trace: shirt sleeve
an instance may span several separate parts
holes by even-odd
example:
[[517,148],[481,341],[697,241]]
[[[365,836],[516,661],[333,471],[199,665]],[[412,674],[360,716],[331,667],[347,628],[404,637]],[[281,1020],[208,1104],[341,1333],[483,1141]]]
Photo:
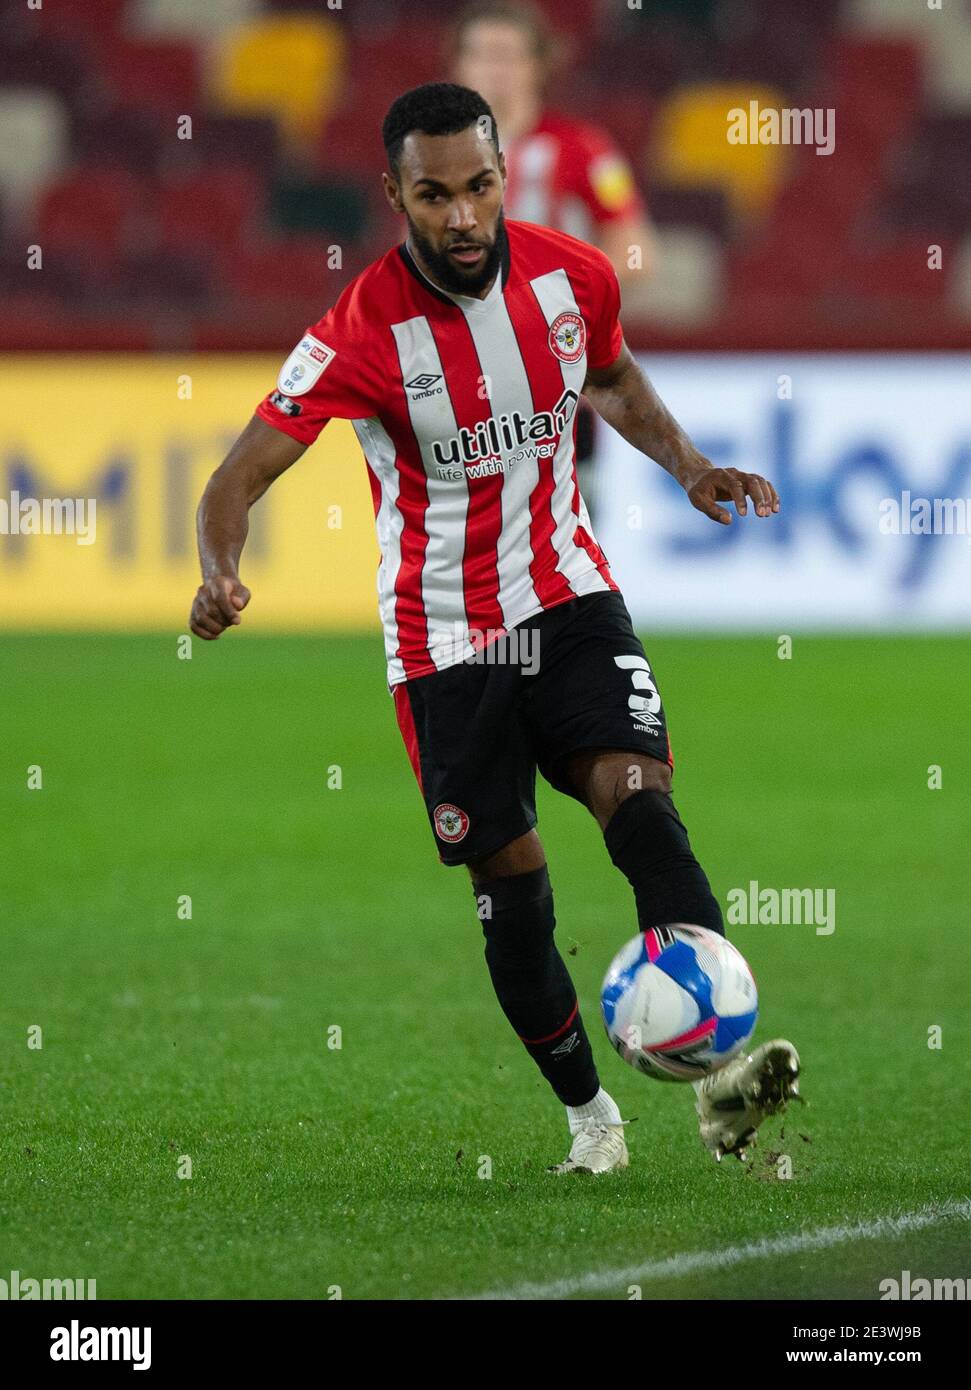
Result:
[[355,316],[345,294],[319,322],[308,328],[281,368],[275,388],[266,395],[256,409],[256,415],[272,426],[307,444],[313,443],[331,418],[353,419],[368,418],[376,414],[378,397],[374,371],[375,354],[367,352],[365,336],[355,330]]
[[598,128],[585,126],[578,129],[576,156],[572,161],[578,181],[577,191],[598,225],[645,215],[644,203],[638,190],[630,164],[606,133]]
[[619,356],[623,343],[623,333],[619,318],[621,297],[617,275],[606,256],[596,252],[597,258],[596,267],[593,271],[593,305],[590,318],[587,351],[587,364],[589,368],[598,369],[610,366]]

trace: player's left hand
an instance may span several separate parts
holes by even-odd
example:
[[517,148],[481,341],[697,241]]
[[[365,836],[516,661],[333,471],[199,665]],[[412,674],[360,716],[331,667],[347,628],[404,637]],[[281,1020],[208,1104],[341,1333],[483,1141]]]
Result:
[[757,516],[763,517],[779,511],[781,502],[774,487],[765,477],[733,468],[708,468],[695,481],[684,484],[688,497],[694,507],[720,524],[731,524],[732,517],[729,511],[717,504],[721,502],[734,502],[738,516],[746,516],[748,508],[747,498],[751,498]]

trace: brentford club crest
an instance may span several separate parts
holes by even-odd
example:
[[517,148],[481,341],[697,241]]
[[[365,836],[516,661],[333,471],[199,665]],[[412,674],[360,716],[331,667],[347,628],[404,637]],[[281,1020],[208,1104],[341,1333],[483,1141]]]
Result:
[[586,341],[586,329],[583,319],[575,312],[563,312],[556,318],[550,328],[549,337],[549,346],[554,355],[564,362],[571,363],[578,361],[585,351]]
[[470,821],[468,815],[455,805],[448,803],[442,803],[435,808],[433,815],[437,835],[440,839],[449,843],[456,843],[462,840],[468,832]]

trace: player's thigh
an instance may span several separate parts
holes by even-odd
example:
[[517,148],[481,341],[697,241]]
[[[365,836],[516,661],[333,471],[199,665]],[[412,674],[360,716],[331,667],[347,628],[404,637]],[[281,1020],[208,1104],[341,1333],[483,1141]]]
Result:
[[399,725],[422,793],[441,862],[450,865],[484,862],[530,832],[536,824],[535,791],[536,764],[518,708],[519,670],[511,666],[461,663],[395,687],[394,696]]
[[668,791],[673,763],[664,710],[651,666],[620,594],[613,592],[582,598],[561,622],[550,622],[541,642],[537,674],[530,680],[524,707],[540,771],[551,785],[595,810],[609,797],[629,788],[631,792],[647,787]]

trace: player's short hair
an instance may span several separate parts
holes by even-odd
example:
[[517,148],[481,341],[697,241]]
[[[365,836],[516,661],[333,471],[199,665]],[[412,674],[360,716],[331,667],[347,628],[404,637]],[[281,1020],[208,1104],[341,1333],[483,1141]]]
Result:
[[530,0],[472,0],[457,16],[451,30],[451,55],[454,60],[460,52],[469,30],[478,23],[504,23],[520,28],[529,38],[534,56],[545,70],[551,69],[561,56],[561,46],[544,12]]
[[384,119],[382,133],[386,153],[392,173],[398,178],[400,157],[405,137],[415,131],[430,135],[455,134],[486,119],[483,123],[497,152],[499,148],[498,130],[491,108],[481,95],[469,88],[449,83],[430,83],[407,91],[395,100]]

